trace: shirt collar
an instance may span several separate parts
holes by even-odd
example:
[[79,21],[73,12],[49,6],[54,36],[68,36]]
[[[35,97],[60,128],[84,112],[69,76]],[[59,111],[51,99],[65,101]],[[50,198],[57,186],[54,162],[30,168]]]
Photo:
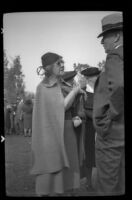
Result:
[[121,44],[119,45],[118,45],[114,48],[116,49],[120,47],[120,46],[124,46]]
[[94,93],[94,88],[92,88],[88,83],[86,86],[86,91],[92,93]]

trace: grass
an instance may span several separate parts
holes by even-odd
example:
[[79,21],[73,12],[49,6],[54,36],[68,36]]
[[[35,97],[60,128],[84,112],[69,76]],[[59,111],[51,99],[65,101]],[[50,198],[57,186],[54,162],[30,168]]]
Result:
[[[35,176],[30,175],[31,163],[31,137],[25,137],[21,135],[11,135],[5,137],[5,159],[6,181],[6,196],[19,196],[21,197],[25,196],[30,197],[34,197],[35,195]],[[96,194],[89,192],[91,191],[86,191],[85,186],[84,188],[83,184],[78,193],[81,196],[92,196]]]

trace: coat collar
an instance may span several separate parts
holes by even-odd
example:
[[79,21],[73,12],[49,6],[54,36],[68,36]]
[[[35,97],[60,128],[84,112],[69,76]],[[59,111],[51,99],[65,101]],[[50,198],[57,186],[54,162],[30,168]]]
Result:
[[119,45],[118,47],[117,45],[117,49],[116,47],[112,52],[111,50],[110,54],[115,54],[119,55],[122,60],[123,60],[123,45]]
[[49,79],[50,78],[45,77],[42,81],[42,84],[46,87],[51,88],[49,87],[54,87],[56,84],[57,86],[58,80],[51,81],[53,82],[51,83]]
[[124,45],[118,45],[114,48],[116,49]]
[[63,81],[65,80],[61,78],[60,77],[59,82],[64,84],[70,87],[72,87],[72,84],[68,83],[69,82]]
[[72,87],[72,85],[70,83],[66,82],[61,78],[60,77],[57,81],[57,79],[55,80],[51,83],[50,84],[49,78],[45,77],[42,82],[44,86],[49,88],[52,87],[53,87],[58,84],[62,84],[61,83],[70,87]]

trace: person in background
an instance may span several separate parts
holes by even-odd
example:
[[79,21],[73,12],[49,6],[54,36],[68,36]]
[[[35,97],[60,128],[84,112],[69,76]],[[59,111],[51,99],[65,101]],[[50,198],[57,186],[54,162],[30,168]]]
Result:
[[11,112],[11,105],[8,104],[6,107],[5,112],[5,132],[8,136],[8,133],[10,136],[11,132],[11,122],[10,118]]
[[28,136],[30,137],[31,136],[32,128],[32,118],[33,104],[31,99],[26,99],[23,105],[22,106],[23,117],[24,127],[24,135],[25,137]]
[[[81,88],[79,87],[72,88],[65,83],[63,86],[66,86],[65,95],[64,94],[64,87],[62,88],[62,81],[60,80],[61,70],[61,64],[62,58],[60,55],[50,52],[48,52],[41,57],[42,62],[42,66],[37,69],[39,75],[41,68],[44,72],[45,77],[42,81],[37,87],[33,111],[32,136],[32,142],[33,166],[30,174],[36,175],[36,192],[37,196],[62,195],[65,191],[77,188],[79,188],[79,177],[78,162],[76,153],[76,149],[75,142],[73,144],[73,140],[69,141],[68,145],[71,147],[73,145],[72,149],[75,151],[71,152],[71,156],[70,156],[67,148],[65,139],[67,138],[66,134],[70,134],[66,131],[70,131],[71,123],[69,126],[69,130],[65,123],[65,113],[69,110],[75,99],[78,93],[82,92]],[[70,159],[73,158],[74,162],[75,163]]]
[[97,37],[102,37],[101,43],[103,46],[107,55],[104,70],[100,75],[96,81],[95,86],[94,100],[93,109],[93,118],[94,126],[96,130],[97,134],[95,146],[96,157],[97,177],[97,191],[99,195],[120,195],[125,193],[125,158],[124,127],[124,89],[123,66],[124,68],[123,59],[123,22],[122,13],[115,13],[102,18],[102,28],[103,32]]
[[85,157],[83,165],[84,168],[81,170],[84,170],[83,175],[84,173],[84,177],[86,177],[86,188],[89,190],[93,190],[92,181],[92,171],[95,166],[95,129],[93,125],[93,116],[92,118],[93,110],[93,101],[94,89],[94,85],[98,75],[100,74],[100,70],[98,68],[94,67],[89,67],[82,71],[81,72],[82,76],[83,74],[86,80],[86,90],[87,98],[83,100],[85,116],[85,131],[83,140],[84,140]]
[[78,148],[78,152],[80,168],[80,183],[82,186],[82,178],[83,176],[82,171],[83,165],[83,161],[85,157],[84,141],[85,127],[85,119],[84,104],[84,100],[86,97],[86,93],[84,89],[85,87],[86,89],[86,81],[83,75],[79,72],[79,75],[77,72],[77,74],[74,78],[74,85],[78,86],[82,85],[81,86],[84,92],[82,96],[82,94],[78,94],[76,100],[73,105],[73,110],[72,119],[74,127],[74,129],[76,133],[77,142]]
[[[84,145],[83,141],[84,129],[84,124],[85,114],[83,108],[83,101],[85,94],[86,96],[85,92],[83,93],[79,93],[76,97],[76,98],[73,103],[69,111],[71,112],[71,122],[73,131],[76,139],[75,138],[76,142],[78,155],[79,164],[79,168],[80,168],[82,167],[84,154]],[[81,77],[81,80],[79,75],[79,81],[78,78],[77,71],[73,70],[75,71],[65,71],[61,77],[64,81],[68,83],[71,87],[80,86],[83,88],[87,87],[86,86],[86,81],[84,80],[82,75],[80,73]],[[79,169],[80,171],[80,176],[81,174],[81,170]],[[67,119],[70,120],[70,118]],[[83,78],[83,82],[82,80]]]
[[15,122],[16,132],[20,134],[18,135],[23,135],[24,131],[23,117],[23,113],[22,109],[24,102],[23,104],[23,99],[21,99],[17,104],[17,106],[15,118]]
[[15,126],[15,120],[17,105],[14,103],[12,103],[10,116],[11,124],[11,134],[17,134]]
[[[80,139],[80,136],[78,139],[77,136],[76,131],[74,127],[78,120],[78,119],[74,119],[75,116],[73,115],[75,114],[74,109],[74,105],[77,99],[79,94],[78,94],[72,105],[65,113],[65,123],[64,136],[65,145],[67,152],[68,157],[70,161],[70,167],[69,171],[66,175],[66,177],[70,182],[70,177],[72,176],[72,172],[76,170],[77,172],[78,170],[79,177],[78,175],[79,179],[78,181],[80,186],[80,162],[81,158],[79,152],[80,152],[82,147]],[[76,72],[74,71],[67,71],[60,77],[62,78],[61,83],[62,92],[65,98],[65,96],[67,96],[70,91],[74,86],[75,88],[74,81],[74,77],[76,76]],[[77,190],[73,190],[71,193],[72,196],[76,196],[78,191]],[[80,93],[80,95],[83,95],[83,93]],[[76,174],[76,178],[77,180],[77,176]],[[79,119],[79,115],[78,117]],[[81,134],[80,132],[79,134]],[[77,115],[76,117],[77,118]]]
[[4,131],[6,134],[6,111],[8,103],[7,99],[5,97],[4,100]]

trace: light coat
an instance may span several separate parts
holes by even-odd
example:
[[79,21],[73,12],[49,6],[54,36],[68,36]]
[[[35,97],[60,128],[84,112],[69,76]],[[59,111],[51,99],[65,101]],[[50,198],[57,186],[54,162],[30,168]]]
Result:
[[64,113],[65,115],[64,106],[64,99],[61,90],[60,86],[56,81],[53,85],[49,85],[45,80],[39,84],[37,88],[33,111],[32,132],[32,142],[33,162],[34,160],[32,171],[31,169],[31,174],[40,174],[51,173],[56,172],[61,170],[65,167],[69,167],[69,165],[65,149],[64,142]]

